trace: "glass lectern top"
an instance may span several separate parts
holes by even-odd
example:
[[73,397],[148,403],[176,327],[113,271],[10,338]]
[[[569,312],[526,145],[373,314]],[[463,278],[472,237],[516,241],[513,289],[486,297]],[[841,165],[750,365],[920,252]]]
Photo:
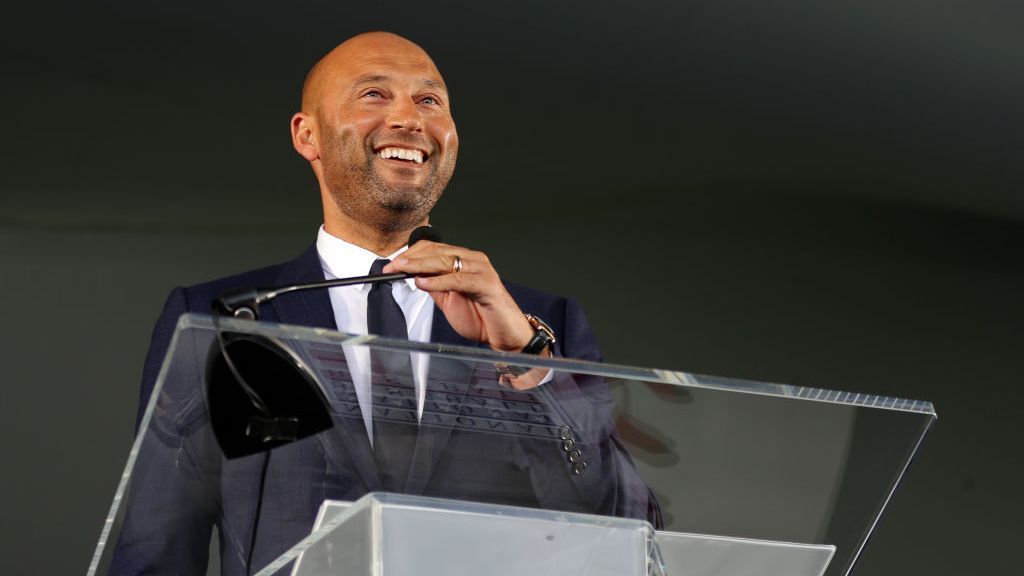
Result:
[[[355,500],[370,492],[388,492],[645,520],[663,530],[837,547],[826,575],[846,575],[851,570],[935,416],[931,403],[555,358],[548,359],[469,348],[346,335],[325,330],[185,314],[179,324],[142,422],[89,573],[207,573],[255,573],[309,534],[323,500]],[[211,537],[219,541],[219,557],[208,557]]]

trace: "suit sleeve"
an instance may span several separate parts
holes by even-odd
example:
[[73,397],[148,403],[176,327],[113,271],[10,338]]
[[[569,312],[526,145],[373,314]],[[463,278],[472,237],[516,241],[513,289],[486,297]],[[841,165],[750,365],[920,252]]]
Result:
[[[154,329],[144,367],[136,425],[138,450],[124,504],[124,520],[116,542],[110,574],[205,574],[212,528],[217,518],[217,480],[220,460],[207,425],[194,412],[180,409],[199,390],[196,358],[189,358],[189,346],[197,345],[186,331],[179,336],[178,353],[166,366],[165,387],[155,392],[156,381],[165,362],[179,316],[189,310],[186,289],[176,288],[169,296]],[[140,428],[147,408],[153,402],[152,415],[145,428]]]
[[177,286],[169,295],[162,311],[153,329],[150,344],[143,367],[143,374],[140,389],[140,399],[138,407],[135,428],[137,433],[149,402],[158,376],[163,363],[180,316],[188,311],[188,306],[185,289]]
[[[603,377],[584,374],[556,373],[550,381],[534,391],[546,407],[557,436],[545,441],[524,441],[524,447],[535,464],[531,471],[536,491],[545,507],[566,509],[574,508],[584,512],[649,520],[657,529],[662,527],[660,508],[652,492],[640,476],[614,425],[614,400]],[[561,332],[555,355],[582,360],[602,361],[603,357],[581,307],[573,300],[561,300]]]

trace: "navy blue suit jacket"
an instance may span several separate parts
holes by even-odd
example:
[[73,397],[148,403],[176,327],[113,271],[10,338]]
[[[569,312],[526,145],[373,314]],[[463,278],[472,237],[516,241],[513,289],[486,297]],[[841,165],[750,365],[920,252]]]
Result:
[[[228,461],[219,454],[207,421],[181,422],[162,411],[159,397],[155,417],[150,424],[133,475],[123,528],[117,541],[112,574],[205,574],[212,527],[218,527],[223,575],[244,574],[252,533],[262,467],[268,464],[253,558],[254,569],[267,564],[309,533],[323,499],[354,500],[368,492],[381,489],[362,421],[335,422],[337,433],[323,434],[272,450],[269,461],[261,454]],[[418,447],[412,466],[421,480],[406,485],[406,493],[648,519],[660,528],[660,511],[652,493],[639,477],[612,424],[613,402],[604,382],[597,377],[558,376],[545,385],[545,397],[559,405],[558,413],[572,426],[589,468],[576,476],[559,443],[507,435],[484,435],[442,428],[421,432],[424,456]],[[292,261],[194,286],[173,290],[156,325],[144,369],[139,415],[141,421],[180,314],[188,312],[210,313],[212,299],[231,288],[280,286],[323,280],[323,271],[314,246]],[[597,361],[603,359],[580,307],[574,301],[512,284],[505,285],[522,310],[547,320],[558,337],[556,356]],[[260,310],[262,321],[336,329],[333,310],[326,289],[282,296]],[[431,342],[480,347],[455,333],[439,310],[435,309]],[[460,369],[440,361],[431,363],[431,372]],[[181,397],[167,400],[180,404]]]

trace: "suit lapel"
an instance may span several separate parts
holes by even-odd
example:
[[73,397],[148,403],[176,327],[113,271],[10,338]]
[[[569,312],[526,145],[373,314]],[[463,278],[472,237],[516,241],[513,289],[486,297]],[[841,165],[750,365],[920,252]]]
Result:
[[376,465],[363,418],[360,411],[359,413],[339,415],[332,413],[335,428],[334,432],[324,432],[317,436],[320,440],[329,459],[340,469],[344,466],[344,461],[339,458],[339,448],[344,450],[348,455],[349,461],[363,479],[368,491],[381,491],[383,486]]
[[[270,303],[269,307],[279,322],[287,324],[325,328],[337,331],[337,326],[329,295],[325,288],[281,295]],[[276,281],[276,286],[283,286],[321,281],[325,279],[318,254],[314,244],[296,259],[285,264]]]
[[[362,478],[369,491],[381,490],[381,483],[375,467],[369,441],[361,415],[338,414],[331,410],[335,428],[315,436],[323,447],[327,458],[339,469],[347,465],[341,455],[347,453],[349,462]],[[287,324],[316,327],[338,330],[328,290],[324,289],[315,289],[307,291],[285,294],[272,301],[264,317],[275,316],[277,321]],[[276,281],[277,287],[325,280],[319,256],[314,245],[297,258],[284,266]]]
[[[470,384],[474,370],[471,364],[456,359],[432,357],[428,378],[428,391],[445,393],[445,397],[452,400],[452,407],[445,422],[426,423],[420,429],[405,489],[406,493],[419,494],[423,492],[451,434],[453,424]],[[361,476],[369,491],[380,490],[382,486],[362,418],[333,415],[336,431],[320,433],[316,437],[335,466],[344,466],[339,451],[347,453],[349,462]],[[279,296],[263,312],[263,318],[287,324],[316,327],[338,330],[328,290],[311,290]],[[322,266],[314,244],[296,259],[286,264],[277,278],[276,285],[281,286],[319,281],[324,279]],[[434,306],[431,335],[431,343],[481,348],[481,343],[464,338],[453,329],[438,307]],[[424,419],[428,416],[425,408]]]
[[[472,365],[461,360],[432,356],[426,382],[428,394],[443,399],[435,404],[444,404],[445,410],[441,411],[429,402],[424,407],[424,412],[405,490],[409,494],[422,494],[430,480],[434,468],[443,452],[452,431],[455,418],[459,415],[474,372]],[[439,308],[435,306],[432,320],[431,343],[475,347],[480,347],[481,343],[468,340],[457,333],[450,325]]]

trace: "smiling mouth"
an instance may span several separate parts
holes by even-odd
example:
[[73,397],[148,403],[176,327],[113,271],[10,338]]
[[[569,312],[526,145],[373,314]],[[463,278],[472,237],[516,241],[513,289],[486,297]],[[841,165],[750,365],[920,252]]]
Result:
[[419,150],[407,148],[388,146],[380,149],[376,151],[376,155],[381,159],[398,161],[415,164],[423,164],[428,158],[427,154]]

